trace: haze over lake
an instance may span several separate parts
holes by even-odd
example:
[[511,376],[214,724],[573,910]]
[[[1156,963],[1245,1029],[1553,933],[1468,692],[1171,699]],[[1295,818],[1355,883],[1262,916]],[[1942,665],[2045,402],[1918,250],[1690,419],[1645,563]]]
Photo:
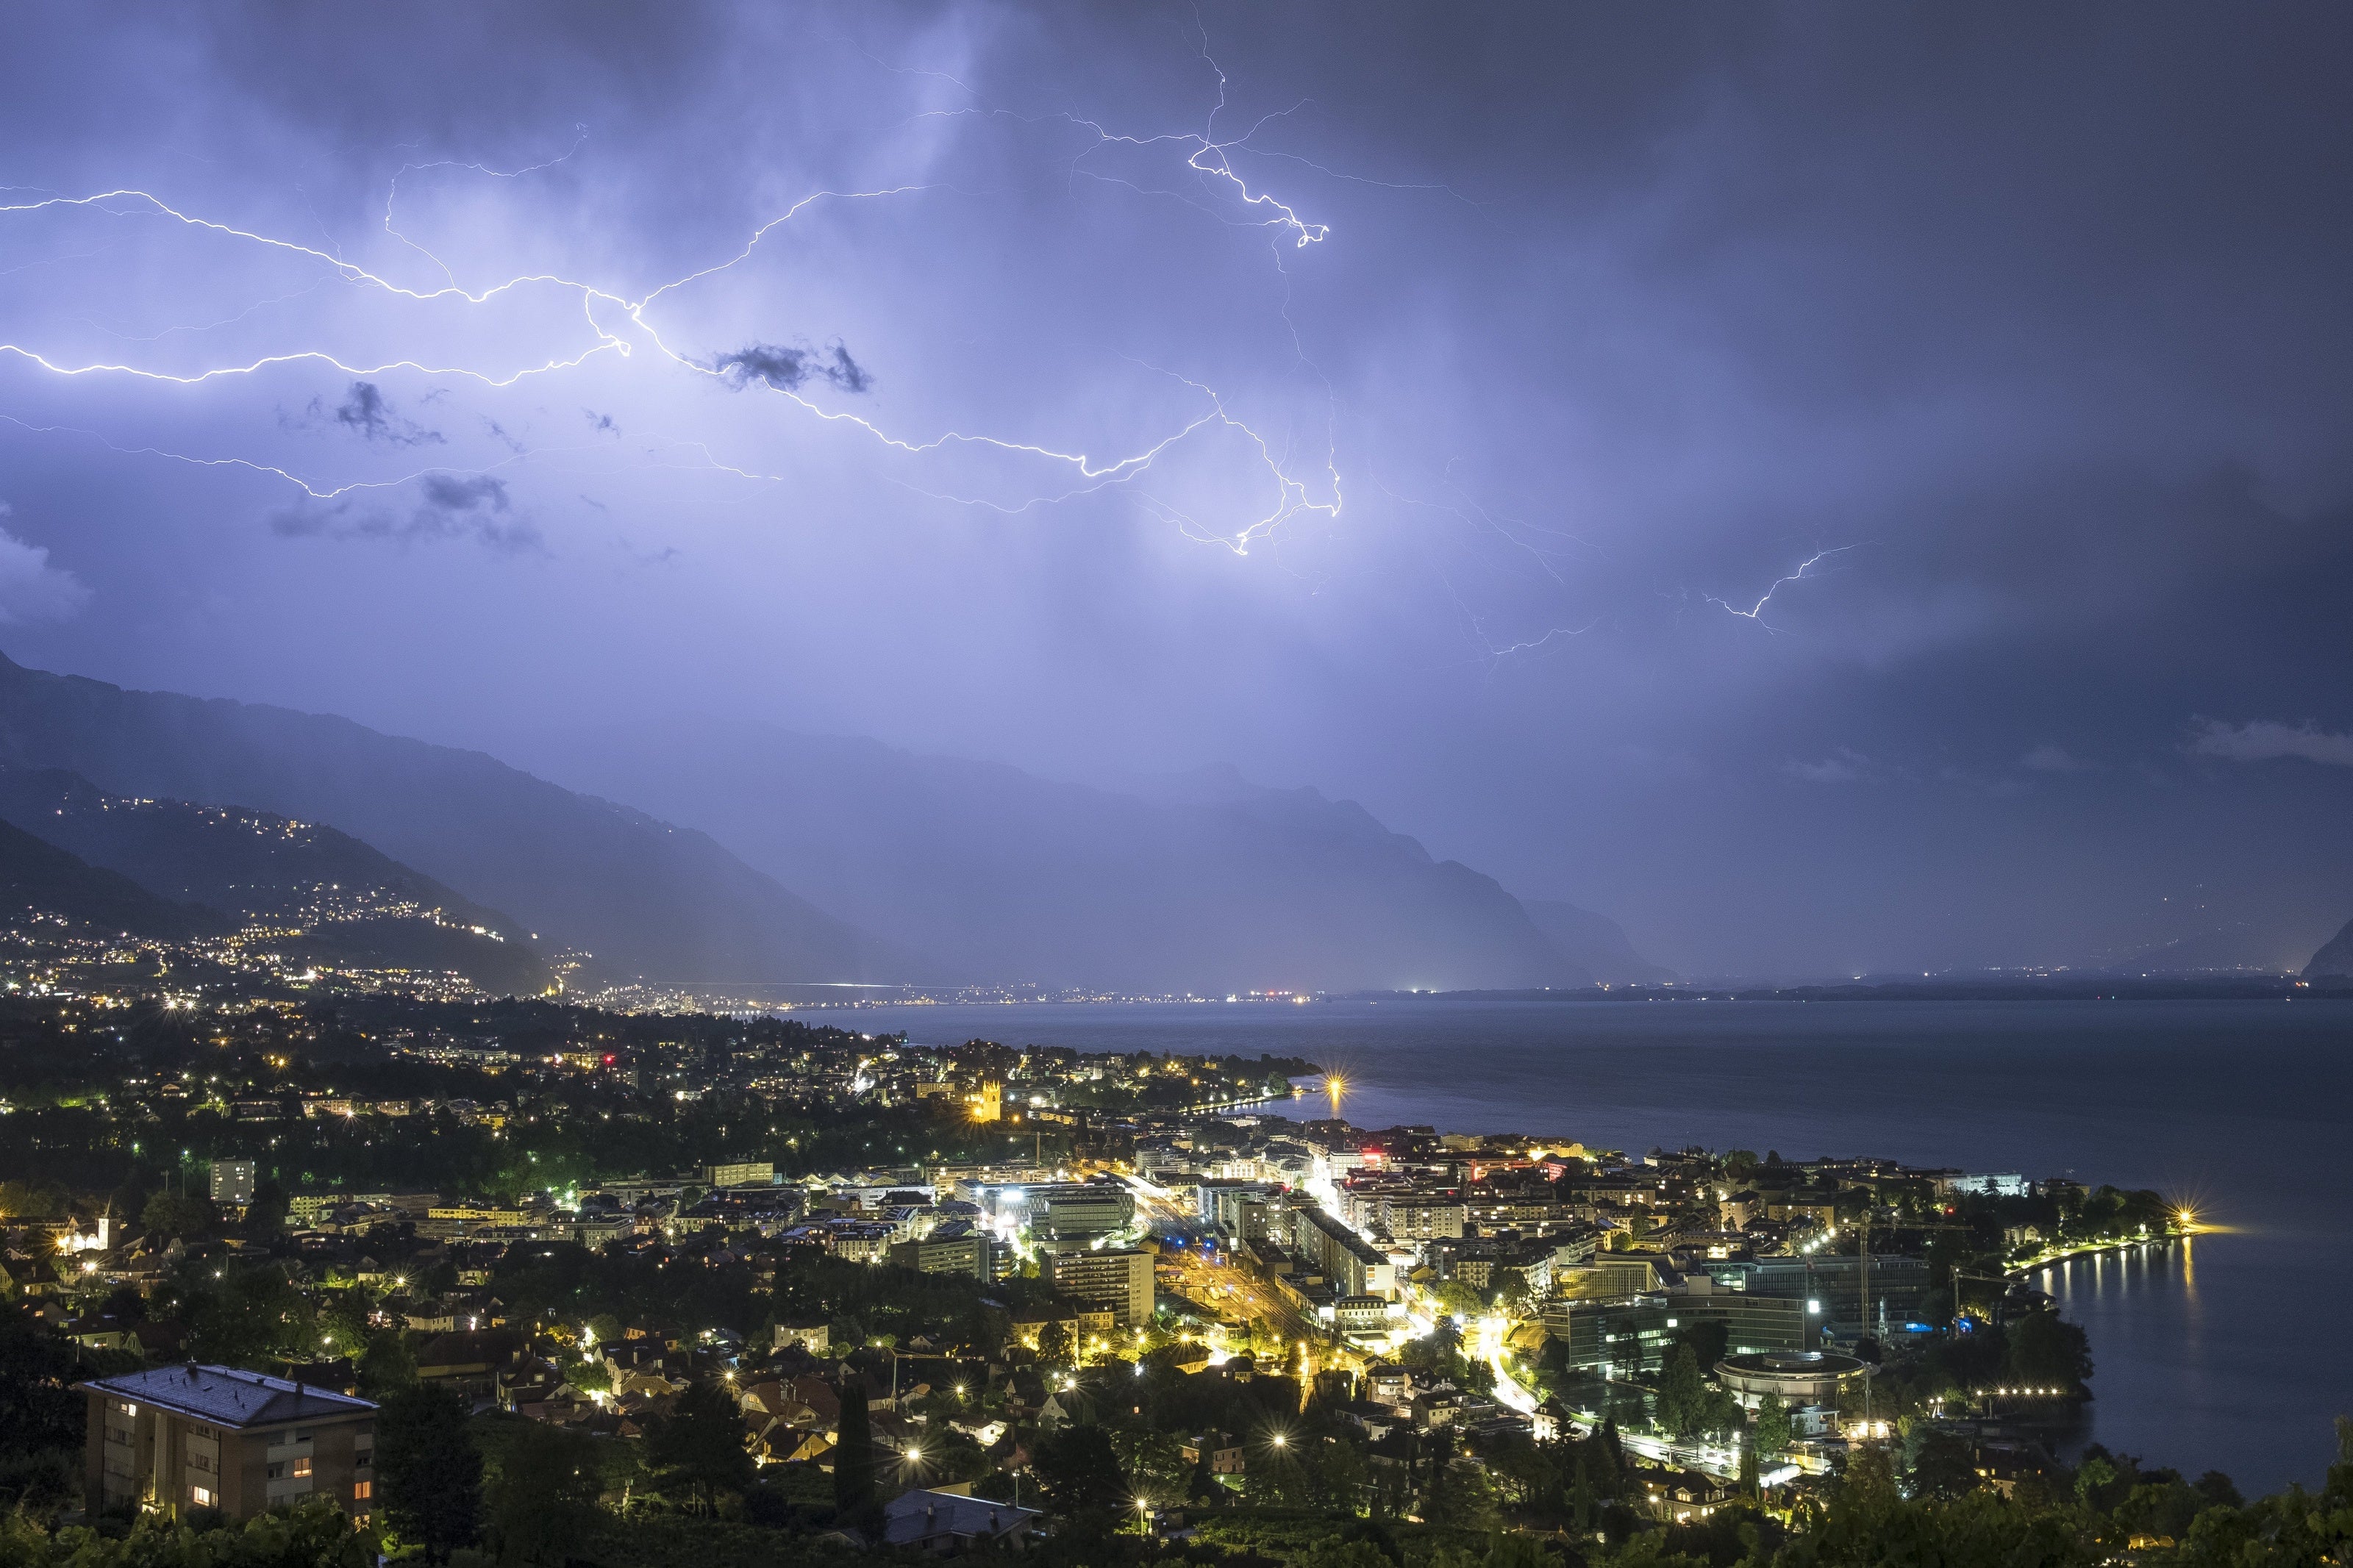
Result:
[[2161,1190],[2224,1228],[2182,1248],[2074,1264],[2038,1280],[2089,1333],[2096,1366],[2091,1437],[2191,1475],[2221,1468],[2250,1492],[2318,1479],[2332,1449],[2329,1419],[2353,1410],[2353,1350],[2314,1328],[2311,1308],[2353,1290],[2353,1173],[2343,1162],[2346,1107],[2353,1101],[2353,1004],[2342,1002],[1520,1002],[1412,999],[1370,1003],[881,1007],[840,1017],[932,1044],[976,1037],[1099,1051],[1274,1052],[1339,1065],[1352,1084],[1342,1114],[1361,1127],[1430,1122],[1443,1131],[1552,1133],[1639,1154],[1652,1146],[1772,1149],[1791,1159],[1845,1153]]

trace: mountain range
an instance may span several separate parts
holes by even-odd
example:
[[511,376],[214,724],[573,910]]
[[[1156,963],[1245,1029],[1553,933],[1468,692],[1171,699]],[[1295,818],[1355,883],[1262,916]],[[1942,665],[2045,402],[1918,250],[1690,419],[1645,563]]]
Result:
[[0,768],[0,818],[98,868],[125,877],[178,908],[200,909],[224,927],[273,929],[289,934],[271,944],[280,952],[309,961],[370,967],[456,971],[487,992],[524,994],[544,989],[553,976],[515,921],[482,907],[335,828],[238,807],[108,795],[79,775],[61,769]]
[[587,950],[617,973],[684,984],[765,979],[902,980],[922,978],[923,962],[847,926],[744,865],[707,837],[547,783],[482,754],[384,735],[346,720],[259,705],[122,689],[87,679],[31,670],[0,657],[0,763],[69,770],[109,793],[239,807],[333,826],[541,934],[543,948]]
[[1102,787],[1048,780],[1001,763],[915,753],[860,737],[802,734],[745,722],[672,721],[587,736],[562,747],[561,770],[597,790],[706,827],[756,866],[844,919],[939,958],[954,973],[992,980],[1137,993],[1578,986],[1595,983],[1581,950],[1565,951],[1496,880],[1389,830],[1356,803],[1250,784],[1229,767]]
[[[1538,987],[1662,977],[1606,919],[1564,905],[1525,906],[1493,879],[1390,831],[1356,803],[1249,784],[1229,768],[1107,788],[1049,781],[1001,764],[920,755],[857,738],[807,736],[744,724],[654,726],[573,748],[555,769],[600,793],[581,794],[478,752],[385,735],[346,720],[266,706],[143,691],[26,668],[0,656],[1,814],[168,899],[260,912],[264,883],[282,893],[349,877],[511,940],[512,952],[588,951],[604,976],[709,987],[809,982],[1011,983],[1132,992]],[[264,862],[236,858],[222,834],[271,848]],[[167,855],[154,837],[167,822],[183,839]]]

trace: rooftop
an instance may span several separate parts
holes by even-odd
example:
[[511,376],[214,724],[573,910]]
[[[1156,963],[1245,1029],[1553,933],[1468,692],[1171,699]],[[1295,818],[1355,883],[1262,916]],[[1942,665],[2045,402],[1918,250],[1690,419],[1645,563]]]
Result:
[[137,1404],[152,1404],[226,1426],[243,1427],[371,1413],[377,1408],[374,1404],[310,1385],[227,1367],[192,1363],[91,1381],[79,1385]]
[[983,1498],[923,1490],[910,1490],[886,1505],[882,1540],[889,1544],[911,1544],[948,1535],[995,1540],[1018,1534],[1040,1516],[1038,1511]]

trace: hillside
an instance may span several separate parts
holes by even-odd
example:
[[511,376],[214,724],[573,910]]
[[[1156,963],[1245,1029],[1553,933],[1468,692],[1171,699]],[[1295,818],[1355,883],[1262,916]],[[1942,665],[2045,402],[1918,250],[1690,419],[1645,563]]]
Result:
[[243,702],[123,689],[100,681],[27,669],[0,656],[0,763],[73,771],[111,795],[169,798],[329,824],[475,901],[507,912],[541,938],[543,949],[587,949],[607,973],[685,984],[943,979],[912,953],[849,927],[736,858],[703,834],[680,828],[625,806],[567,791],[481,754],[385,735],[346,720]]
[[2331,940],[2316,952],[2303,971],[2302,977],[2307,979],[2329,976],[2353,977],[2353,921],[2349,921]]
[[1612,985],[1655,984],[1674,982],[1676,973],[1642,957],[1632,946],[1622,928],[1609,917],[1557,900],[1522,900],[1522,903],[1536,928],[1553,942],[1565,959],[1590,973],[1597,982]]
[[117,872],[96,867],[4,820],[0,820],[0,926],[14,928],[32,915],[60,918],[93,931],[177,941],[225,931],[231,923],[216,911],[186,907],[160,897]]
[[301,933],[280,945],[307,958],[366,967],[454,970],[493,994],[533,994],[545,989],[553,976],[520,926],[332,827],[235,807],[109,795],[66,770],[0,768],[0,818],[171,900],[203,904],[240,921]]
[[1391,831],[1355,803],[1248,784],[1229,769],[1103,788],[1050,781],[1002,764],[913,753],[862,738],[803,735],[733,722],[597,735],[568,745],[550,769],[708,829],[758,866],[847,919],[987,978],[1135,993],[1572,985],[1591,984],[1493,879]]

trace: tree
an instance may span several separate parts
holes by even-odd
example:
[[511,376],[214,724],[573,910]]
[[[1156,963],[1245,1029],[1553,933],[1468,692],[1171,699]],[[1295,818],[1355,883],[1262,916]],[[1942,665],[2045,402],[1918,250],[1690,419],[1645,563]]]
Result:
[[310,1360],[318,1348],[313,1306],[280,1265],[266,1264],[230,1271],[220,1281],[206,1280],[185,1300],[189,1329],[188,1352],[197,1360],[254,1368],[276,1360]]
[[875,1491],[874,1452],[868,1397],[856,1381],[847,1378],[840,1393],[833,1479],[836,1522],[848,1528],[868,1523],[878,1511]]
[[1706,1389],[1695,1353],[1688,1343],[1676,1347],[1661,1384],[1657,1403],[1658,1423],[1679,1439],[1687,1439],[1699,1430],[1705,1415]]
[[1915,1498],[1955,1499],[1968,1493],[1979,1485],[1969,1446],[1963,1438],[1920,1425],[1915,1426],[1907,1436],[1907,1461],[1911,1495]]
[[1694,1321],[1684,1322],[1676,1331],[1671,1342],[1676,1347],[1689,1346],[1703,1374],[1712,1374],[1715,1368],[1727,1356],[1729,1346],[1729,1330],[1725,1322],[1714,1321]]
[[647,1438],[647,1459],[664,1472],[665,1484],[691,1490],[705,1512],[714,1510],[720,1492],[741,1492],[751,1484],[754,1467],[744,1443],[744,1426],[734,1397],[716,1384],[693,1384],[678,1395],[670,1413],[653,1425]]
[[2095,1492],[2118,1479],[2117,1470],[2104,1456],[2094,1454],[2086,1458],[2078,1471],[2075,1487],[2078,1498],[2089,1503]]
[[145,1230],[168,1237],[195,1238],[208,1233],[216,1223],[216,1213],[210,1201],[193,1195],[159,1191],[146,1201],[140,1218]]
[[584,1548],[594,1530],[601,1485],[594,1447],[586,1437],[543,1423],[528,1421],[515,1432],[487,1489],[487,1500],[501,1561],[543,1565],[562,1563]]
[[355,1371],[364,1392],[379,1402],[417,1382],[417,1363],[404,1333],[398,1329],[383,1329],[371,1334],[357,1360]]
[[284,1228],[289,1199],[285,1187],[273,1177],[264,1177],[257,1182],[252,1201],[247,1207],[243,1223],[247,1233],[257,1237],[267,1238],[280,1234]]
[[1558,1561],[1543,1542],[1532,1535],[1519,1532],[1499,1534],[1492,1539],[1481,1568],[1558,1568]]
[[1482,1468],[1463,1459],[1447,1459],[1436,1464],[1423,1499],[1421,1513],[1430,1524],[1473,1530],[1491,1530],[1498,1521],[1492,1488]]
[[2055,1310],[2030,1312],[2008,1327],[2009,1377],[2014,1382],[2031,1386],[2058,1386],[2078,1393],[2094,1372],[2087,1337],[2082,1328],[2063,1319]]
[[420,1545],[428,1563],[446,1563],[454,1548],[470,1543],[477,1537],[483,1462],[468,1428],[469,1406],[461,1394],[426,1384],[404,1390],[382,1405],[376,1422],[375,1466],[386,1519],[399,1537]]
[[1129,1488],[1107,1434],[1099,1426],[1071,1426],[1040,1438],[1033,1451],[1032,1468],[1050,1506],[1066,1517],[1116,1509],[1128,1500]]
[[1049,1365],[1071,1365],[1075,1353],[1075,1336],[1068,1325],[1060,1322],[1048,1322],[1039,1331],[1039,1358]]
[[1329,1506],[1353,1514],[1358,1510],[1359,1498],[1368,1478],[1368,1468],[1355,1443],[1344,1436],[1322,1445],[1316,1478]]
[[1777,1456],[1788,1449],[1793,1438],[1792,1426],[1787,1407],[1778,1394],[1767,1392],[1761,1400],[1756,1423],[1755,1438],[1756,1447],[1766,1456]]
[[[1113,1434],[1114,1446],[1138,1495],[1158,1500],[1181,1496],[1194,1467],[1185,1459],[1178,1440],[1164,1432],[1147,1430]],[[933,1439],[926,1436],[927,1454]]]
[[1473,1318],[1482,1315],[1486,1310],[1487,1303],[1478,1292],[1459,1279],[1448,1279],[1442,1283],[1435,1293],[1439,1304],[1451,1313],[1466,1318]]
[[1616,1498],[1622,1495],[1626,1484],[1627,1468],[1615,1415],[1607,1418],[1594,1441],[1598,1446],[1598,1463],[1595,1478],[1598,1489],[1605,1498]]
[[71,1344],[11,1312],[0,1313],[0,1503],[61,1502],[80,1492],[85,1413],[82,1396],[71,1389],[81,1370],[77,1365]]
[[1710,1435],[1728,1435],[1741,1430],[1745,1425],[1745,1418],[1736,1399],[1721,1386],[1711,1384],[1705,1387],[1701,1405],[1700,1430]]
[[1738,1474],[1739,1492],[1744,1500],[1754,1503],[1761,1499],[1761,1484],[1757,1451],[1755,1444],[1746,1444],[1741,1449]]
[[1390,1562],[1375,1545],[1366,1541],[1349,1541],[1325,1536],[1290,1559],[1293,1568],[1392,1568]]

